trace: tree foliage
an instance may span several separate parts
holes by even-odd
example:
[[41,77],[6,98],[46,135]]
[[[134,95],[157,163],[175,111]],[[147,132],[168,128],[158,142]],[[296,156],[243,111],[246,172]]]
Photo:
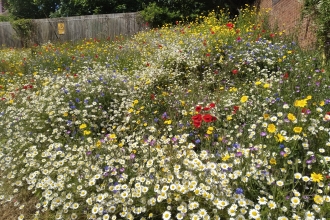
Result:
[[134,12],[141,11],[145,9],[149,10],[154,9],[161,12],[165,19],[164,21],[168,21],[173,19],[177,19],[177,17],[194,17],[201,13],[209,11],[216,8],[218,6],[222,8],[226,7],[232,12],[237,12],[237,8],[239,8],[245,4],[251,4],[256,0],[160,0],[156,1],[146,0],[7,0],[7,6],[11,14],[19,18],[28,18],[33,19],[37,18],[58,17],[75,16],[82,15],[101,14],[125,12]]

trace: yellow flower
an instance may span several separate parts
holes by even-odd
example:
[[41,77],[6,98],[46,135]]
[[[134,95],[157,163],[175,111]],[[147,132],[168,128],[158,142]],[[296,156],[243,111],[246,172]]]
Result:
[[86,124],[82,124],[78,127],[81,129],[83,129],[87,127],[87,125]]
[[277,141],[281,143],[282,142],[284,141],[284,136],[279,133],[279,135],[278,133],[276,137],[275,137]]
[[244,103],[248,100],[248,96],[242,96],[240,100],[243,104]]
[[110,134],[109,138],[110,137],[112,139],[116,139],[116,137],[117,139],[116,134]]
[[316,204],[323,204],[323,197],[319,195],[315,195],[313,199]]
[[266,121],[269,117],[269,114],[264,114],[263,116]]
[[276,131],[276,126],[273,124],[269,124],[267,128],[268,132],[273,133]]
[[262,82],[259,81],[255,82],[255,85],[260,85],[261,83]]
[[208,134],[212,134],[214,129],[212,128],[214,127],[208,127],[208,129],[206,133]]
[[269,88],[270,86],[270,84],[266,83],[266,85],[265,83],[263,87],[265,88]]
[[228,115],[227,118],[228,121],[232,120],[232,116],[230,115]]
[[325,102],[323,101],[321,101],[320,104],[321,107],[325,105]]
[[86,130],[85,130],[83,134],[85,135],[89,135],[91,132],[92,131]]
[[297,107],[302,107],[302,108],[306,106],[307,104],[307,100],[305,99],[301,99],[303,100],[297,100],[294,102],[294,106]]
[[173,122],[171,120],[166,120],[165,119],[164,124],[167,124],[169,125]]
[[271,158],[270,160],[270,164],[275,165],[276,165],[276,159],[275,158]]
[[132,113],[134,111],[131,107],[128,111],[130,113]]
[[222,161],[226,161],[231,158],[230,157],[228,154],[222,157]]
[[301,133],[302,129],[302,127],[294,127],[293,130],[295,133]]
[[134,105],[138,104],[139,101],[138,100],[134,100],[133,103]]
[[96,145],[99,149],[101,145],[101,141],[99,139],[96,144]]
[[65,117],[69,116],[68,115],[68,112],[64,112],[63,115]]
[[236,92],[237,90],[237,88],[233,87],[232,87],[228,90],[231,92]]
[[288,117],[289,120],[294,121],[296,120],[296,117],[291,113],[289,113],[287,117]]
[[310,95],[306,97],[306,100],[308,100],[312,99],[312,96]]
[[323,178],[322,174],[318,174],[314,172],[311,174],[311,178],[313,182],[319,182],[323,180]]

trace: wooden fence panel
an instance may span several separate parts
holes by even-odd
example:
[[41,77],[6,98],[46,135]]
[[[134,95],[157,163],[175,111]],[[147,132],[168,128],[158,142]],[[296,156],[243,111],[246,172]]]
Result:
[[20,40],[16,37],[16,33],[14,29],[12,27],[10,23],[11,22],[0,22],[0,47],[4,46],[11,47],[20,47],[21,45],[21,44]]
[[[134,12],[135,13],[125,13],[111,14],[97,15],[81,16],[47,19],[37,19],[33,20],[34,29],[31,38],[31,44],[43,44],[49,42],[75,42],[79,40],[92,38],[103,39],[110,37],[112,39],[117,36],[122,35],[132,35],[143,29],[143,24],[139,22],[138,13]],[[14,30],[9,22],[0,22],[0,46],[13,47],[18,47],[22,46]],[[60,34],[58,28],[59,23],[64,23],[64,34]]]

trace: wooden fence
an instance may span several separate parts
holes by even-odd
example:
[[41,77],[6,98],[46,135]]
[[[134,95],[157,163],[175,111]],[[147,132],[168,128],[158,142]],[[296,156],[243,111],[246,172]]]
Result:
[[[79,40],[92,38],[103,39],[110,37],[112,40],[115,36],[124,35],[128,36],[137,33],[145,28],[144,24],[141,22],[137,12],[133,13],[125,13],[111,14],[95,15],[68,17],[45,19],[36,19],[32,21],[33,25],[33,30],[30,39],[30,44],[41,44],[49,42],[75,42]],[[0,22],[0,47],[22,47],[23,43],[14,30],[9,22]]]

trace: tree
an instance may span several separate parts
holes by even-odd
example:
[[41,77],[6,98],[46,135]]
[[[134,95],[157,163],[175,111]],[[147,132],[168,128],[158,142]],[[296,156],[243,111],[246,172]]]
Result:
[[162,11],[170,16],[163,21],[176,20],[182,17],[189,17],[193,18],[202,13],[206,13],[211,10],[216,8],[218,6],[222,8],[227,7],[231,13],[238,13],[237,9],[241,7],[245,4],[253,3],[256,0],[159,0],[155,1],[149,0],[8,0],[8,8],[11,13],[18,18],[36,18],[55,17],[97,14],[102,14],[124,12],[134,12],[141,11],[147,8],[151,3]]

